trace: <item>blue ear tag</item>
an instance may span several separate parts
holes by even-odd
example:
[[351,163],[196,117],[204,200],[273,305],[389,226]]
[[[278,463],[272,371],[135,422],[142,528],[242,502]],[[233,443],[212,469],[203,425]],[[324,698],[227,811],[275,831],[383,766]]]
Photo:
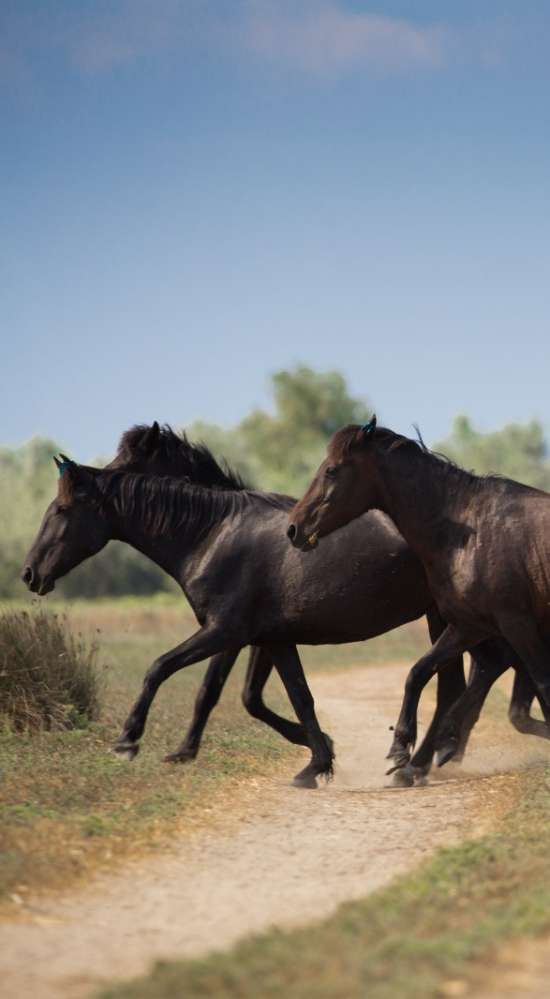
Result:
[[54,459],[56,467],[59,474],[59,479],[62,476],[73,463],[73,462],[65,459],[64,457],[62,461],[54,456],[53,461]]
[[361,427],[364,436],[369,436],[375,431],[377,424],[376,415],[373,415],[370,421]]

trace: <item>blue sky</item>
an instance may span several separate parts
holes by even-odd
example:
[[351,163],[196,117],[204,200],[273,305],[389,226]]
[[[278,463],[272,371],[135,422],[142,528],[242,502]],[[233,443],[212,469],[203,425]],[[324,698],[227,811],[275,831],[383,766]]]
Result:
[[82,460],[112,451],[123,428],[156,418],[181,425],[198,418],[231,426],[256,405],[269,406],[269,372],[298,363],[343,370],[354,393],[368,395],[386,424],[405,432],[417,421],[428,441],[443,437],[457,411],[467,412],[481,429],[537,416],[550,431],[549,297],[550,279],[550,6],[545,2],[419,2],[132,0],[62,2],[3,0],[0,30],[1,207],[0,306],[3,346],[0,376],[1,444],[17,444],[37,433],[55,437]]

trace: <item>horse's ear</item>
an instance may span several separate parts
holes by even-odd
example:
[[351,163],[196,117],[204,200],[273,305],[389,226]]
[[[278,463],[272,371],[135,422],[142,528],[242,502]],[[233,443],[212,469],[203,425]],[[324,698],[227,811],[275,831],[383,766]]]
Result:
[[62,462],[55,461],[61,475],[58,482],[58,498],[62,504],[68,506],[77,498],[93,498],[97,488],[93,475],[86,469],[61,454]]
[[140,442],[140,450],[148,454],[154,450],[158,444],[160,433],[160,427],[158,422],[156,420],[147,430],[144,434]]
[[64,454],[60,453],[61,461],[54,454],[53,459],[59,472],[59,476],[62,477],[67,470],[75,463]]
[[366,441],[373,435],[377,425],[377,419],[374,413],[370,420],[361,428],[362,436],[363,441]]

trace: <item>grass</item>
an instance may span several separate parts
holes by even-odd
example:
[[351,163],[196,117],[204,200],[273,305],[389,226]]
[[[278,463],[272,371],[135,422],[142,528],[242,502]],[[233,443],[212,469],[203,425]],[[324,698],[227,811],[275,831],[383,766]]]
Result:
[[333,917],[312,926],[290,932],[274,931],[248,939],[229,952],[213,954],[201,960],[161,962],[147,977],[102,991],[100,999],[194,999],[212,997],[220,999],[307,999],[314,994],[319,999],[425,999],[448,994],[462,994],[467,979],[479,977],[479,962],[497,948],[502,941],[515,937],[541,933],[550,926],[550,771],[543,769],[521,778],[522,795],[494,832],[454,848],[439,850],[431,861],[366,899],[342,905]]
[[66,617],[38,608],[30,612],[26,610],[11,610],[0,614],[0,724],[5,723],[18,732],[29,730],[83,727],[100,715],[100,685],[97,666],[97,646],[75,636],[69,627]]
[[[245,656],[237,665],[208,726],[201,753],[195,763],[175,767],[162,764],[162,756],[177,746],[190,720],[193,701],[205,668],[199,664],[174,676],[160,691],[153,706],[140,753],[132,765],[109,752],[140,686],[145,669],[159,653],[176,644],[198,627],[186,602],[168,593],[158,597],[74,602],[46,601],[58,613],[68,612],[73,629],[88,642],[96,642],[103,665],[104,707],[101,717],[81,730],[14,733],[7,724],[0,731],[0,899],[21,896],[37,887],[64,886],[96,867],[108,865],[131,854],[168,843],[171,836],[184,834],[186,826],[210,815],[211,806],[255,775],[269,775],[284,768],[290,778],[306,755],[245,713],[240,702]],[[411,659],[428,644],[423,625],[415,624],[379,639],[354,645],[300,649],[308,671],[399,659]],[[269,682],[265,697],[274,709],[292,719],[293,713],[277,678]],[[29,600],[0,605],[0,610],[29,609]]]
[[[18,897],[38,887],[64,886],[96,867],[167,842],[173,834],[183,835],[186,827],[206,816],[217,798],[231,793],[252,775],[269,775],[285,762],[290,778],[303,754],[266,727],[250,719],[239,702],[244,664],[238,665],[213,716],[197,761],[184,767],[163,765],[162,756],[177,746],[191,717],[192,704],[203,673],[201,665],[181,672],[161,689],[153,707],[139,756],[131,764],[109,752],[132,702],[140,688],[143,673],[152,660],[196,627],[190,611],[165,604],[114,602],[76,606],[69,612],[73,626],[87,639],[97,640],[104,669],[104,707],[101,717],[82,729],[16,732],[9,724],[0,725],[0,898]],[[273,684],[267,695],[274,708],[292,717],[287,701]]]

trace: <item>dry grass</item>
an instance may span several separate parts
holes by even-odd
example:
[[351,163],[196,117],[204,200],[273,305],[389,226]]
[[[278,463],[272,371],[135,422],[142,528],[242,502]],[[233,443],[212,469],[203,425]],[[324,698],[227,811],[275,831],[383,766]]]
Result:
[[[169,845],[172,837],[185,835],[188,828],[212,817],[212,810],[218,803],[222,812],[226,794],[234,794],[250,777],[272,774],[283,761],[290,779],[305,754],[245,713],[240,700],[244,663],[238,664],[207,729],[202,750],[196,762],[183,766],[166,766],[161,758],[177,746],[189,722],[196,693],[204,671],[202,663],[180,673],[161,688],[153,706],[139,756],[132,764],[110,752],[129,708],[141,686],[144,672],[157,655],[180,641],[197,626],[190,611],[182,601],[175,605],[145,601],[80,604],[67,611],[73,629],[80,629],[87,640],[98,642],[101,660],[105,662],[102,716],[84,728],[68,730],[56,727],[16,731],[12,724],[0,726],[0,896],[10,911],[16,907],[9,896],[22,896],[37,888],[65,886],[95,870],[149,849]],[[266,693],[271,706],[292,718],[290,706],[274,682]]]
[[7,611],[0,615],[0,717],[17,731],[81,728],[99,717],[101,683],[97,663],[97,644],[86,642],[71,631],[66,616],[54,614],[40,608],[29,611]]
[[[110,752],[147,667],[162,652],[180,642],[198,626],[184,599],[163,595],[157,598],[47,603],[60,614],[67,614],[73,631],[98,644],[101,661],[105,662],[102,716],[83,729],[51,729],[15,731],[12,725],[0,727],[0,896],[21,895],[39,886],[59,886],[88,875],[92,869],[170,842],[171,837],[184,835],[188,826],[211,818],[225,800],[253,777],[287,773],[289,780],[307,758],[307,751],[294,747],[245,713],[240,701],[245,655],[237,665],[208,726],[201,752],[195,763],[177,767],[164,765],[161,758],[177,746],[190,720],[194,699],[204,672],[204,663],[182,671],[161,688],[152,709],[140,754],[131,765]],[[302,649],[308,670],[340,668],[395,658],[412,658],[426,643],[423,625],[416,623],[386,637],[353,645]],[[265,698],[271,707],[288,718],[295,717],[276,676],[268,685]],[[4,609],[12,614],[33,605],[20,603]]]

